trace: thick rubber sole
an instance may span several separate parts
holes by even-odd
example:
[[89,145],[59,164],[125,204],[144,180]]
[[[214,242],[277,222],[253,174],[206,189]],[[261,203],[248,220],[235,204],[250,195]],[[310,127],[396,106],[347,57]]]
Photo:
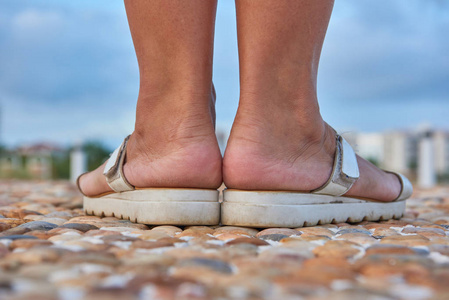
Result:
[[218,201],[219,192],[215,190],[189,189],[174,189],[155,188],[151,189],[141,189],[125,192],[109,194],[101,197],[84,197],[84,209],[85,213],[90,215],[114,217],[125,219],[138,223],[156,225],[215,225],[219,224],[220,218],[220,205]]
[[221,211],[221,221],[223,225],[243,226],[252,227],[287,227],[291,228],[326,224],[347,222],[352,223],[363,221],[375,221],[401,218],[405,210],[405,200],[392,202],[380,202],[344,197],[340,197],[292,192],[225,190],[223,200]]

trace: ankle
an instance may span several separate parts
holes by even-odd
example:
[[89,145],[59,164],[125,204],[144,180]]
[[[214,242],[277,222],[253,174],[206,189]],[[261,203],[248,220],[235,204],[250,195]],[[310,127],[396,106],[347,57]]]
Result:
[[[268,141],[285,144],[301,142],[310,143],[316,143],[322,141],[324,135],[328,134],[328,126],[323,120],[320,114],[318,106],[301,106],[296,103],[291,105],[280,99],[276,101],[271,100],[270,104],[265,105],[265,99],[261,98],[259,102],[253,97],[248,97],[240,100],[239,108],[234,123],[230,139],[237,138],[247,139],[249,137],[253,138],[259,141]],[[306,102],[303,100],[299,100],[295,102]]]
[[206,138],[214,137],[214,112],[210,102],[213,102],[210,90],[208,95],[203,94],[185,93],[174,92],[149,95],[139,95],[135,127],[136,134],[142,137],[151,138],[151,142],[158,141],[166,143],[170,143],[175,141],[188,140],[197,142]]

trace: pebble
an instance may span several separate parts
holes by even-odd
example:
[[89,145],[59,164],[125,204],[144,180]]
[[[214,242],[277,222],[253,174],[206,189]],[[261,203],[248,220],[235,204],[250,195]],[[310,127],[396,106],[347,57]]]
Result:
[[157,226],[151,229],[152,232],[163,232],[169,236],[173,237],[177,234],[182,232],[183,231],[181,228],[174,226],[165,225],[161,226]]
[[411,255],[416,254],[416,251],[409,247],[397,245],[383,244],[376,244],[378,245],[373,245],[366,249],[365,251],[366,255],[381,254],[386,254],[405,255]]
[[294,236],[298,236],[302,233],[297,230],[285,228],[268,228],[270,229],[265,229],[257,233],[256,237],[260,237],[265,235],[269,235],[278,234],[283,235],[287,237]]
[[396,236],[400,235],[398,232],[392,229],[388,228],[376,228],[373,233],[372,236],[377,239],[381,239],[384,237],[396,235]]
[[398,236],[390,236],[386,237],[381,240],[381,243],[392,244],[407,246],[425,246],[430,244],[430,240],[427,238],[423,236],[419,235],[400,235]]
[[341,234],[339,235],[357,233],[368,235],[370,235],[370,231],[362,228],[346,228],[341,230],[340,230],[335,234]]
[[269,245],[269,243],[263,240],[255,238],[251,238],[241,237],[243,238],[238,238],[230,241],[225,244],[228,245],[234,245],[243,243],[248,244],[250,244],[258,246],[262,246]]
[[314,249],[313,253],[319,257],[327,257],[340,258],[344,259],[351,258],[358,254],[361,250],[356,248],[357,244],[347,241],[341,240],[331,240],[325,244]]
[[211,259],[198,257],[193,257],[195,258],[183,259],[185,260],[180,260],[177,264],[178,267],[183,267],[187,266],[192,267],[205,267],[214,271],[227,274],[231,274],[232,270],[231,266],[227,263],[223,261],[215,259]]
[[280,234],[266,234],[264,235],[259,235],[258,238],[263,240],[270,241],[279,241],[285,238],[286,238],[290,237],[288,235]]
[[311,236],[325,236],[329,238],[332,238],[335,234],[334,232],[327,228],[319,227],[305,227],[303,228],[297,228],[296,230],[300,232],[302,237]]
[[43,230],[47,231],[55,228],[59,226],[58,225],[51,223],[43,221],[33,221],[31,222],[25,223],[18,226],[20,228],[25,228],[31,230]]
[[53,244],[52,242],[47,240],[33,239],[16,239],[18,240],[14,240],[9,246],[10,249],[13,250],[17,248],[23,248],[28,249],[33,247],[42,246],[52,246]]
[[176,237],[201,237],[208,234],[212,235],[214,232],[214,230],[212,228],[204,226],[189,226],[191,227],[187,227],[183,232],[176,235]]
[[140,248],[143,249],[150,249],[166,247],[170,247],[174,245],[174,243],[169,241],[148,241],[136,240],[138,241],[134,241],[131,245],[131,248],[134,249]]
[[213,235],[218,238],[221,235],[226,234],[233,235],[237,235],[251,237],[255,237],[259,232],[259,230],[251,228],[242,227],[228,226],[224,226],[215,229]]
[[82,232],[86,232],[92,230],[97,230],[98,228],[97,226],[89,224],[83,223],[66,223],[61,226],[61,227],[70,229],[74,229],[78,230]]
[[401,232],[401,233],[410,234],[414,233],[428,238],[435,237],[445,237],[446,235],[445,231],[443,229],[435,228],[417,228],[405,227]]
[[0,236],[0,240],[5,239],[15,240],[26,239],[37,239],[37,237],[29,235],[10,235],[8,236]]
[[377,242],[376,239],[367,234],[363,232],[354,232],[350,233],[346,233],[342,234],[335,239],[341,240],[345,240],[353,242],[359,244],[359,245],[364,244],[372,244]]
[[145,240],[158,240],[162,238],[173,237],[176,235],[174,234],[167,234],[167,232],[163,230],[148,230],[150,231],[145,231],[140,235],[139,236],[140,239]]

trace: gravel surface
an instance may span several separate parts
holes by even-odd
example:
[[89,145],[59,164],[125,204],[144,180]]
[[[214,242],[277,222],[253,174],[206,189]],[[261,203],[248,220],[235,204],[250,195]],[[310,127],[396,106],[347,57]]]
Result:
[[407,202],[407,211],[402,219],[377,222],[343,223],[301,228],[278,228],[260,229],[225,226],[196,226],[186,227],[142,225],[110,217],[86,216],[82,209],[82,197],[71,184],[65,182],[9,181],[0,181],[0,299],[10,300],[27,299],[99,300],[104,299],[340,299],[449,299],[449,187],[440,187],[425,191],[418,190]]

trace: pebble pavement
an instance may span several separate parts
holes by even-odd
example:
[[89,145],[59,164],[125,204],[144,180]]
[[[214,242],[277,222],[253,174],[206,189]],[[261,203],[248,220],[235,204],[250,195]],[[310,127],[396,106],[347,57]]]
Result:
[[11,300],[28,299],[97,300],[117,298],[126,299],[338,299],[449,299],[449,187],[440,187],[426,191],[417,191],[407,203],[407,211],[402,219],[377,222],[344,223],[302,228],[281,228],[259,229],[225,226],[196,226],[183,228],[172,226],[149,226],[109,217],[86,216],[82,211],[82,197],[71,184],[63,181],[47,182],[2,180],[0,184],[0,299]]

